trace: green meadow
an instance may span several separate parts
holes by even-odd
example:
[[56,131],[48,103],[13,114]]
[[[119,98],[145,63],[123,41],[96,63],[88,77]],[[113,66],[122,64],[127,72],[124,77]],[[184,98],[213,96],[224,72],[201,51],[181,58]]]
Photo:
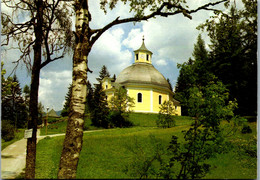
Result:
[[[134,124],[134,126],[130,128],[125,128],[105,129],[98,131],[84,133],[84,140],[77,171],[77,178],[82,179],[90,178],[91,179],[98,179],[96,178],[109,179],[137,178],[125,173],[125,170],[128,164],[131,163],[135,155],[130,149],[135,146],[137,142],[142,145],[143,152],[149,156],[152,150],[152,143],[150,139],[151,134],[157,139],[158,139],[165,148],[169,145],[172,135],[177,135],[182,141],[182,131],[188,129],[192,121],[191,117],[176,117],[176,127],[164,129],[160,128],[157,128],[155,123],[157,116],[156,114],[149,114],[133,113],[130,115],[130,119]],[[209,159],[211,166],[210,172],[203,178],[208,179],[256,179],[256,165],[257,159],[253,155],[256,147],[251,139],[256,138],[256,122],[248,123],[254,132],[247,134],[242,134],[239,129],[234,135],[229,137],[229,140],[233,145],[231,150],[227,153],[217,155],[213,158]],[[36,178],[42,179],[57,178],[59,162],[64,136],[60,136],[58,137],[47,137],[39,142],[37,145]],[[62,127],[59,127],[52,132],[48,126],[48,132],[54,133],[60,130],[62,134],[66,126],[66,121],[55,124]],[[87,118],[86,124],[91,125]]]

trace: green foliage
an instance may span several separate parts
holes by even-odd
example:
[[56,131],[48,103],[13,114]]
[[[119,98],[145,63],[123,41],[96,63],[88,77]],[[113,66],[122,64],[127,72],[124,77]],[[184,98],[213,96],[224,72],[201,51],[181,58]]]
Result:
[[[21,139],[24,138],[24,129],[16,129],[18,130],[14,131],[14,137],[13,139],[9,141],[5,141],[3,138],[3,137],[2,135],[1,144],[1,150],[2,150],[8,146]],[[2,122],[2,128],[3,126],[3,120]]]
[[88,90],[86,100],[86,106],[85,113],[91,113],[93,111],[94,105],[94,97],[93,99],[94,93],[91,83],[88,81],[87,84],[87,92]]
[[97,78],[96,78],[99,83],[101,83],[102,80],[106,77],[110,77],[110,74],[106,66],[104,65],[103,65],[99,73],[99,77]]
[[134,106],[134,99],[127,95],[127,90],[124,88],[120,86],[119,88],[115,89],[115,91],[114,95],[111,99],[109,103],[110,103],[110,108],[112,111],[116,111],[122,113],[127,113],[131,112],[131,108],[135,107]]
[[1,66],[1,71],[2,69],[1,78],[1,84],[2,86],[1,93],[2,107],[1,105],[2,111],[2,119],[4,120],[8,120],[10,124],[14,125],[15,129],[24,127],[26,125],[27,121],[28,113],[26,110],[26,106],[24,98],[22,97],[22,93],[19,82],[16,75],[12,76],[14,77],[8,77],[7,80],[4,76],[6,72],[3,68],[4,64],[2,61]]
[[230,98],[232,99],[236,98],[239,106],[236,112],[241,115],[256,115],[257,79],[257,16],[257,0],[242,0],[245,8],[241,10],[237,10],[234,6],[229,7],[228,13],[220,12],[215,12],[215,15],[213,16],[198,28],[206,30],[211,41],[210,48],[211,48],[210,55],[210,64],[207,68],[222,81],[226,85],[230,92]]
[[158,121],[157,119],[156,123],[158,127],[169,128],[175,126],[176,124],[175,125],[174,115],[176,115],[175,110],[175,108],[172,102],[170,101],[165,101],[161,104],[159,113],[158,117]]
[[[185,141],[184,144],[179,144],[177,136],[173,136],[170,145],[168,149],[172,155],[169,162],[163,166],[162,176],[167,177],[181,179],[200,178],[204,177],[208,172],[211,164],[204,162],[211,157],[215,156],[216,153],[222,153],[227,151],[228,145],[221,133],[220,128],[220,122],[223,120],[229,120],[234,116],[233,111],[236,107],[236,103],[229,101],[227,105],[226,101],[228,100],[228,92],[224,85],[220,82],[209,82],[208,86],[190,88],[190,97],[188,101],[189,109],[188,108],[189,115],[195,118],[194,122],[189,130],[183,132]],[[170,170],[180,163],[180,169]]]
[[[145,159],[138,161],[134,161],[133,166],[137,166],[138,171],[135,171],[135,175],[141,178],[145,178],[156,175],[157,177],[171,179],[196,179],[204,177],[209,172],[211,165],[206,161],[218,154],[226,152],[231,148],[230,143],[226,140],[221,131],[220,124],[222,120],[231,120],[234,115],[233,112],[237,105],[235,102],[229,101],[227,104],[228,97],[228,91],[222,83],[218,81],[217,82],[211,81],[205,86],[193,87],[189,89],[188,110],[190,116],[194,118],[194,121],[189,129],[183,131],[183,136],[184,140],[181,144],[178,136],[174,135],[166,152],[170,155],[170,159],[163,160],[162,155],[162,151],[158,154],[156,147],[154,151],[159,156],[154,156],[150,160]],[[148,169],[153,169],[153,163],[157,161],[160,165],[160,169],[151,171]],[[163,105],[165,111],[164,114],[170,109],[166,101]]]
[[109,113],[108,103],[107,102],[105,93],[102,88],[102,86],[101,84],[97,84],[94,91],[93,98],[93,105],[91,113],[91,117],[92,125],[99,127],[101,127],[108,128],[110,125],[108,117]]
[[12,140],[15,136],[15,127],[11,124],[10,123],[10,122],[6,120],[2,120],[1,123],[1,138],[6,141],[8,141]]
[[109,122],[109,127],[129,127],[133,126],[133,124],[129,119],[129,114],[127,113],[121,113],[118,111],[111,111],[109,114],[108,118]]
[[109,121],[109,111],[107,99],[105,92],[103,90],[101,82],[102,81],[104,77],[110,77],[110,75],[105,65],[103,65],[99,73],[99,78],[97,78],[99,84],[95,85],[94,93],[89,82],[88,85],[88,89],[89,91],[87,96],[86,105],[87,105],[86,110],[88,112],[92,115],[91,116],[92,125],[99,127],[109,128],[111,127],[111,123]]
[[241,131],[241,133],[245,134],[246,133],[252,133],[252,130],[249,125],[244,125]]
[[201,30],[205,30],[210,38],[210,52],[206,51],[204,42],[199,34],[193,53],[194,60],[190,59],[181,65],[178,65],[180,72],[176,88],[176,94],[175,98],[182,102],[182,114],[187,116],[187,101],[189,98],[189,92],[186,91],[193,86],[200,85],[204,86],[208,82],[216,78],[224,83],[230,92],[230,99],[237,99],[238,107],[235,111],[236,114],[243,115],[256,115],[257,77],[257,0],[243,0],[243,2],[245,8],[237,11],[236,7],[227,5],[228,10],[224,12],[218,11],[214,11],[215,15],[210,18],[203,24],[197,28]]
[[208,69],[209,61],[208,57],[208,53],[205,47],[205,44],[200,34],[197,39],[197,43],[194,46],[193,57],[196,59],[190,59],[186,62],[182,64],[178,64],[178,68],[180,69],[179,76],[177,81],[175,98],[179,100],[182,104],[182,115],[188,115],[188,101],[190,97],[190,94],[189,89],[195,86],[203,86],[207,84],[210,81],[215,79],[215,76]]
[[111,112],[109,117],[111,124],[116,127],[128,127],[134,125],[128,120],[129,114],[130,111],[131,113],[131,108],[135,107],[134,106],[134,99],[127,95],[127,90],[122,87],[118,87],[120,88],[115,89],[114,95],[109,102]]
[[154,177],[158,177],[158,173],[159,169],[158,168],[158,164],[161,164],[163,161],[163,157],[166,153],[163,146],[161,142],[152,135],[149,135],[149,138],[147,138],[149,142],[151,148],[147,151],[143,145],[142,142],[138,141],[137,137],[134,137],[134,142],[128,145],[127,144],[127,149],[134,155],[130,163],[125,167],[124,172],[132,177],[137,177],[141,179],[146,179]]

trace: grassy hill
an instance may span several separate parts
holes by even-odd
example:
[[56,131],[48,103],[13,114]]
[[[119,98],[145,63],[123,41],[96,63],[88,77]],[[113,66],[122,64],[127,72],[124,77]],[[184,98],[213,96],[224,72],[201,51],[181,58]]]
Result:
[[[84,133],[84,141],[79,163],[78,167],[77,178],[83,179],[88,178],[101,178],[105,179],[112,178],[134,178],[124,172],[128,164],[132,162],[135,155],[131,150],[137,144],[141,145],[143,155],[148,156],[152,153],[153,147],[150,136],[152,135],[160,141],[165,148],[167,148],[172,135],[176,135],[182,139],[182,131],[188,129],[192,119],[188,117],[176,117],[176,127],[166,129],[156,128],[155,123],[157,115],[153,114],[146,114],[132,113],[130,118],[136,126],[129,128],[106,129],[102,131],[90,132]],[[234,146],[232,150],[226,154],[221,154],[209,160],[209,163],[212,164],[211,171],[205,178],[212,179],[220,178],[237,179],[256,179],[256,158],[249,156],[242,149],[252,150],[252,148],[249,144],[251,138],[256,137],[256,123],[250,123],[250,125],[253,130],[253,134],[241,134],[239,130],[234,136],[230,137],[230,140]],[[64,136],[59,137],[47,138],[40,141],[37,146],[36,177],[41,179],[57,178],[58,167]]]

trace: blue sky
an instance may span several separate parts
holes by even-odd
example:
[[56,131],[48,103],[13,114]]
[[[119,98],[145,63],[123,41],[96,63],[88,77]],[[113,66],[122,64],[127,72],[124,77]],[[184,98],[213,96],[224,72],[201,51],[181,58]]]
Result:
[[[141,46],[143,34],[144,35],[146,47],[153,52],[152,63],[165,77],[170,79],[173,87],[176,85],[178,74],[177,63],[182,63],[188,60],[192,55],[193,48],[199,32],[196,28],[214,13],[205,11],[201,11],[193,15],[192,21],[180,15],[164,18],[160,17],[136,24],[131,23],[115,26],[104,33],[94,45],[89,56],[89,68],[95,72],[89,74],[88,78],[92,84],[96,83],[96,79],[102,66],[106,65],[111,75],[115,74],[117,75],[125,68],[134,62],[133,51],[137,49]],[[64,58],[48,65],[41,70],[39,94],[39,100],[45,107],[53,108],[60,111],[63,107],[64,100],[68,89],[67,88],[71,82],[72,76],[72,53]],[[90,11],[92,15],[91,28],[98,28],[102,27],[119,16],[122,18],[131,17],[127,5],[119,4],[117,8],[105,15],[99,8],[99,1],[95,0],[90,0]],[[19,56],[19,52],[13,50],[1,51],[1,57],[5,64],[5,69],[7,69],[7,74],[11,72],[13,67],[12,61],[16,60]],[[22,87],[26,84],[30,85],[30,76],[24,65],[20,65],[16,73]],[[195,7],[208,2],[207,0],[188,0],[189,7]],[[207,35],[203,32],[202,36],[207,44],[209,41]],[[217,7],[223,10],[223,4]],[[2,12],[8,9],[2,6]],[[241,5],[241,0],[235,2]]]

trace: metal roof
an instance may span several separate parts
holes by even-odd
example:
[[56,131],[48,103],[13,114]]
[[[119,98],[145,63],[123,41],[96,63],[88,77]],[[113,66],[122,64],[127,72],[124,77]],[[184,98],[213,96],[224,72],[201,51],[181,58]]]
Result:
[[144,38],[141,46],[138,50],[133,51],[135,52],[142,51],[143,52],[147,52],[151,54],[153,54],[151,51],[146,48],[144,41]]
[[165,78],[152,64],[144,63],[135,63],[130,66],[124,69],[118,76],[116,80],[116,83],[118,83],[122,85],[129,83],[144,84],[155,85],[167,88],[168,89],[170,89],[168,81]]

